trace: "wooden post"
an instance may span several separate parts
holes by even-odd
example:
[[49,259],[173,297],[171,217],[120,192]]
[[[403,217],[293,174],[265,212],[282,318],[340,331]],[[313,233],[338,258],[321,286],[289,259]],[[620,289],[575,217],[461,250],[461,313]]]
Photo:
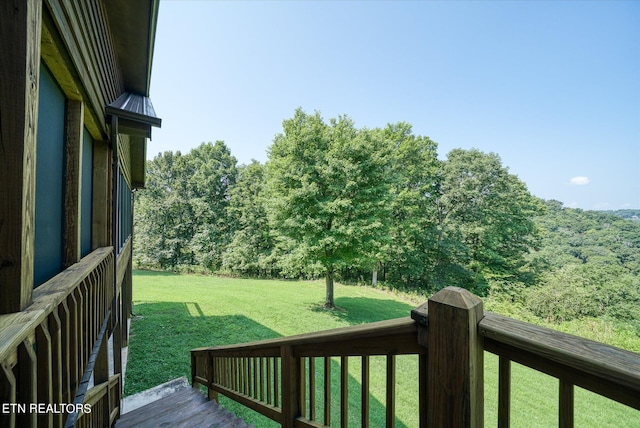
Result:
[[0,193],[0,273],[0,313],[9,313],[21,311],[30,304],[33,285],[35,198],[36,143],[37,135],[42,7],[42,0],[0,1],[0,50],[2,57],[0,64],[0,157],[0,182],[2,186]]
[[111,197],[110,188],[110,157],[108,144],[104,141],[94,141],[93,152],[93,181],[92,222],[92,250],[110,245],[110,236],[109,231],[110,217],[109,202]]
[[64,201],[65,205],[64,260],[64,266],[68,267],[79,261],[81,257],[81,236],[80,232],[81,208],[81,194],[82,148],[84,113],[84,107],[82,101],[67,100],[66,140],[65,144],[66,158]]
[[483,365],[484,349],[481,337],[478,333],[477,323],[483,318],[483,305],[480,299],[466,290],[456,287],[448,287],[435,294],[428,302],[428,365],[427,369],[428,395],[428,425],[434,427],[450,426],[470,428],[482,427],[484,422]]
[[301,365],[300,358],[294,357],[291,346],[283,346],[281,350],[281,375],[282,387],[282,417],[281,426],[285,428],[293,428],[295,425],[295,420],[301,415],[300,408],[301,408],[300,397]]

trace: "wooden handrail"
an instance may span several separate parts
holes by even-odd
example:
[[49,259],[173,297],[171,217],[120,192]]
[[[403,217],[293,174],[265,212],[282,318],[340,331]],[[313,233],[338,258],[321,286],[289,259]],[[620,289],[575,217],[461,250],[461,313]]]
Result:
[[[409,343],[401,338],[414,338],[417,332],[417,327],[415,323],[410,317],[406,317],[354,326],[350,326],[323,331],[233,345],[196,348],[191,352],[209,351],[219,356],[280,356],[280,348],[284,346],[290,346],[295,348],[296,356],[312,357],[335,356],[385,355],[394,350],[399,354],[409,354],[418,353],[423,349],[415,343]],[[339,347],[337,348],[327,349],[328,345]],[[383,343],[387,339],[392,341]],[[359,348],[366,345],[365,349]]]
[[499,395],[499,408],[498,419],[508,427],[510,391],[510,360],[560,379],[560,402],[559,426],[573,426],[573,387],[578,386],[621,403],[640,410],[640,355],[629,351],[565,333],[552,330],[492,313],[485,313],[485,318],[478,324],[479,332],[485,338],[485,350],[500,356]]
[[[83,376],[88,379],[86,370],[96,356],[95,350],[101,348],[95,364],[100,367],[100,378],[108,377],[106,346],[98,347],[97,343],[106,329],[116,290],[114,284],[113,267],[115,263],[111,247],[103,247],[96,250],[34,290],[32,304],[22,312],[0,316],[0,397],[3,403],[52,405],[72,404],[82,384]],[[14,412],[0,414],[0,426],[46,426],[63,427],[65,412]]]
[[[317,427],[319,423],[316,419],[315,374],[315,358],[324,358],[324,373],[330,372],[331,357],[341,357],[341,420],[346,423],[347,402],[348,356],[362,356],[363,378],[368,378],[369,372],[368,357],[376,355],[387,356],[387,388],[392,391],[395,387],[395,355],[412,354],[425,354],[427,350],[416,342],[418,326],[410,317],[319,332],[229,346],[200,348],[192,350],[192,379],[194,385],[202,384],[208,387],[211,398],[217,398],[218,393],[225,395],[285,426]],[[330,425],[330,382],[324,382],[325,388],[324,425]],[[365,399],[363,409],[363,421],[368,421],[368,406]],[[364,382],[363,398],[368,399],[368,383]],[[395,414],[390,413],[386,419],[395,420]]]
[[362,425],[368,426],[369,355],[387,355],[387,426],[394,426],[395,354],[419,354],[419,404],[420,426],[453,426],[470,427],[483,426],[483,351],[499,354],[499,398],[498,423],[500,427],[509,427],[510,399],[510,362],[514,361],[560,379],[560,406],[558,421],[560,427],[573,427],[573,389],[576,385],[640,410],[640,355],[614,347],[483,311],[481,300],[460,288],[450,287],[433,296],[428,302],[412,312],[412,318],[404,318],[319,332],[235,345],[192,349],[192,384],[207,386],[210,398],[215,399],[221,393],[261,413],[285,426],[308,427],[331,426],[331,412],[326,404],[331,402],[331,389],[324,390],[324,415],[315,415],[315,358],[324,357],[324,363],[320,370],[325,386],[330,384],[331,357],[339,357],[341,362],[341,425],[346,426],[348,361],[350,356],[362,357]]
[[76,264],[57,275],[34,290],[32,295],[33,301],[30,306],[21,312],[5,315],[0,315],[0,361],[5,360],[18,343],[22,342],[36,327],[75,290],[83,280],[101,264],[111,253],[110,247],[104,247],[96,250]]

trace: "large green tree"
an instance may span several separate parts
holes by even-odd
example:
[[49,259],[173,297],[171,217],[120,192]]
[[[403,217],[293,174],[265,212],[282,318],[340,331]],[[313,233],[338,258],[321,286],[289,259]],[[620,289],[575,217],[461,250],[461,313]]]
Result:
[[231,189],[235,184],[237,173],[237,159],[232,156],[228,147],[221,140],[214,143],[203,143],[189,153],[188,160],[193,173],[189,178],[188,184],[191,204],[193,208],[195,226],[190,244],[193,251],[196,256],[196,263],[212,271],[219,269],[222,262],[222,255],[226,247],[233,239],[234,225],[229,219],[227,210],[229,206]]
[[203,143],[186,155],[170,152],[160,154],[147,163],[147,188],[137,192],[135,216],[136,238],[136,262],[141,265],[166,269],[175,269],[182,266],[198,266],[211,270],[219,269],[221,263],[222,253],[234,234],[233,223],[227,218],[231,187],[235,182],[237,172],[235,159],[222,141],[214,143]]
[[229,219],[234,226],[235,230],[232,241],[227,247],[223,257],[223,268],[229,271],[246,275],[259,276],[274,274],[274,262],[271,256],[273,248],[273,239],[271,235],[265,209],[264,192],[265,179],[264,166],[254,160],[250,165],[242,165],[238,170],[238,177],[236,183],[231,189],[229,205]]
[[283,121],[283,133],[276,136],[270,150],[267,164],[268,202],[267,206],[270,223],[276,237],[284,270],[317,268],[324,274],[326,281],[325,307],[334,307],[334,275],[336,269],[357,265],[372,265],[381,240],[387,238],[389,225],[390,171],[390,150],[378,133],[363,129],[356,129],[352,120],[344,116],[324,122],[319,113],[307,114],[297,108],[293,118]]
[[545,210],[541,201],[530,194],[524,183],[502,166],[500,157],[493,153],[486,154],[476,149],[467,150],[455,149],[449,153],[442,169],[442,182],[438,204],[440,273],[445,283],[454,280],[471,288],[477,293],[486,294],[488,285],[487,276],[514,279],[525,262],[524,256],[539,243],[539,239],[534,218]]
[[158,267],[162,269],[173,269],[177,266],[194,263],[194,255],[190,247],[190,240],[193,235],[194,223],[193,211],[190,202],[188,180],[192,173],[187,158],[179,152],[174,153],[169,151],[158,155],[152,160],[147,162],[147,175],[146,188],[135,191],[136,205],[134,212],[135,245],[134,260],[140,266]]
[[410,124],[402,122],[388,125],[379,132],[392,152],[392,163],[391,174],[393,178],[390,208],[392,212],[389,239],[380,252],[380,260],[385,272],[385,279],[392,282],[413,285],[423,284],[433,264],[436,232],[435,210],[439,178],[440,162],[437,158],[437,144],[427,137],[414,135]]

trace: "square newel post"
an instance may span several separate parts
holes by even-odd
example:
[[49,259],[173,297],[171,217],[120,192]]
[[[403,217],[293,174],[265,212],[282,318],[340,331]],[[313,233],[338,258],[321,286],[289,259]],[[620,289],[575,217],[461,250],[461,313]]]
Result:
[[447,287],[431,297],[427,303],[412,312],[412,316],[421,326],[419,334],[419,341],[428,347],[427,368],[427,419],[429,427],[461,427],[468,428],[483,427],[484,418],[483,369],[484,351],[482,338],[478,333],[478,323],[484,316],[482,300],[465,289],[454,287]]

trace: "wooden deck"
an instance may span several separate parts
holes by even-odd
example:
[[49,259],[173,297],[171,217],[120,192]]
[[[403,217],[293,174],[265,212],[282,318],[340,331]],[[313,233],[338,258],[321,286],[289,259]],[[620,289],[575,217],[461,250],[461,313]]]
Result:
[[123,415],[116,423],[116,428],[126,428],[130,427],[143,428],[147,427],[154,428],[163,426],[172,427],[245,428],[251,427],[242,420],[223,408],[214,401],[210,401],[198,390],[194,388],[185,388]]

